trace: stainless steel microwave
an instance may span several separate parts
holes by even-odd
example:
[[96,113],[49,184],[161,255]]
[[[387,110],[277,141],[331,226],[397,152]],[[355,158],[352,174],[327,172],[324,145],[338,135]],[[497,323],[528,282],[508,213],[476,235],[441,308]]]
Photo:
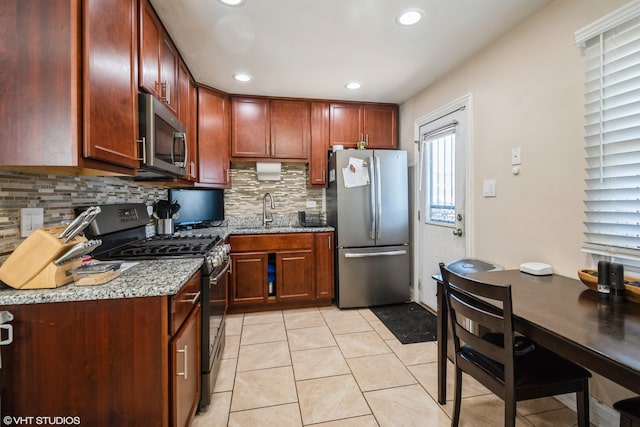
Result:
[[160,100],[149,94],[140,93],[138,101],[139,117],[139,130],[142,143],[142,167],[137,174],[142,177],[149,176],[186,176],[186,167],[188,163],[188,153],[185,130],[185,126]]

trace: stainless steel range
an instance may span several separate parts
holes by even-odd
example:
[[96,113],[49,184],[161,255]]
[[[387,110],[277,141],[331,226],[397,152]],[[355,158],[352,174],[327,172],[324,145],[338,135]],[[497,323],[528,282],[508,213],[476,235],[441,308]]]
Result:
[[133,260],[156,259],[167,257],[176,258],[203,257],[202,278],[202,319],[201,346],[202,376],[200,409],[209,405],[213,391],[225,342],[225,324],[227,292],[227,276],[230,264],[229,254],[230,248],[228,244],[224,244],[222,238],[216,234],[146,236],[146,225],[151,222],[146,206],[142,204],[116,204],[100,206],[101,211],[86,232],[88,238],[102,238],[102,245],[92,254],[94,258],[102,260]]

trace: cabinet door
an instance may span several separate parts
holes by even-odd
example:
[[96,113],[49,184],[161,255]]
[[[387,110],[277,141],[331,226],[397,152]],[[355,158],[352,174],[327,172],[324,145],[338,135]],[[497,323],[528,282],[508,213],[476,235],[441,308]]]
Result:
[[282,251],[276,252],[276,296],[279,301],[299,299],[309,299],[313,297],[313,255],[312,250],[298,250],[294,251]]
[[191,93],[195,88],[191,81],[189,72],[185,64],[179,60],[178,77],[178,118],[186,126],[187,156],[187,172],[185,178],[191,181],[197,181],[197,173],[196,169],[197,159],[197,144],[196,127],[192,125],[192,121],[197,122],[197,117],[194,121],[191,117],[197,113],[197,109],[194,109],[192,105],[195,93]]
[[309,161],[309,186],[327,186],[328,153],[329,147],[329,103],[312,102],[311,107],[311,153]]
[[270,100],[270,117],[271,145],[270,152],[272,158],[287,159],[307,159],[308,155],[310,140],[310,103],[305,101]]
[[398,113],[397,106],[393,105],[372,105],[366,104],[363,110],[364,130],[365,138],[368,143],[368,148],[373,149],[398,149]]
[[176,49],[166,33],[162,32],[159,49],[160,79],[160,97],[175,114],[178,114],[178,54]]
[[333,298],[334,294],[334,249],[333,232],[322,232],[314,234],[315,266],[315,298]]
[[202,87],[198,87],[198,135],[199,157],[199,181],[208,184],[215,184],[221,187],[228,187],[230,183],[229,170],[230,166],[229,151],[229,101],[228,96],[216,91]]
[[268,253],[262,252],[231,254],[232,261],[231,284],[230,306],[234,303],[264,303],[267,299],[267,281]]
[[84,103],[84,132],[83,151],[84,157],[96,159],[135,169],[139,166],[137,135],[137,85],[135,73],[135,61],[137,57],[136,26],[136,1],[103,1],[90,2],[82,9],[84,14],[83,39],[84,65],[83,95]]
[[356,148],[356,142],[363,138],[362,116],[363,112],[361,104],[350,104],[332,103],[330,106],[330,126],[329,130],[330,146],[338,144],[343,145],[347,148]]
[[173,417],[172,426],[185,427],[190,425],[197,408],[200,397],[201,383],[200,351],[201,305],[197,305],[174,337],[171,344],[172,360],[171,367],[172,401],[171,399]]
[[266,158],[270,157],[270,124],[269,99],[245,98],[231,98],[231,114],[232,126],[231,133],[232,137],[231,148],[231,157],[243,157]]
[[147,0],[140,0],[140,20],[139,43],[140,48],[139,57],[139,86],[143,88],[148,92],[153,94],[157,97],[161,96],[159,84],[160,80],[159,55],[159,48],[162,35],[162,28],[156,16],[155,12]]

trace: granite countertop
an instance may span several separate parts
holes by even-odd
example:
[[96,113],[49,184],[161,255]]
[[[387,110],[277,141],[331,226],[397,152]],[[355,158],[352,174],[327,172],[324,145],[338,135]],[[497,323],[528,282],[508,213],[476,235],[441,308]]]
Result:
[[29,290],[15,289],[0,283],[0,305],[28,304],[92,300],[173,295],[177,293],[193,274],[197,272],[203,262],[201,258],[182,258],[178,259],[146,260],[140,261],[135,265],[124,271],[116,278],[106,283],[99,285],[77,286],[73,283],[50,289],[33,289]]
[[[73,283],[50,289],[33,289],[27,290],[15,289],[0,283],[0,306],[5,305],[29,304],[92,300],[175,295],[193,274],[202,266],[203,259],[197,258],[167,258],[156,260],[149,260],[137,261],[137,264],[122,272],[120,276],[106,283],[99,285],[78,286]],[[224,239],[233,234],[304,233],[334,231],[333,227],[280,226],[276,225],[265,227],[258,225],[232,225],[221,227],[215,227],[178,232],[177,235],[197,235],[218,236]]]
[[334,228],[330,226],[316,227],[292,226],[266,226],[268,227],[260,226],[228,226],[229,234],[258,234],[281,233],[298,233],[321,232],[334,231]]
[[330,232],[335,231],[334,227],[329,226],[315,227],[308,227],[297,225],[292,226],[284,225],[271,225],[267,226],[255,225],[229,225],[227,226],[213,227],[189,230],[179,231],[174,234],[179,235],[195,235],[220,236],[223,240],[231,235],[244,234],[256,234],[299,233],[322,232]]

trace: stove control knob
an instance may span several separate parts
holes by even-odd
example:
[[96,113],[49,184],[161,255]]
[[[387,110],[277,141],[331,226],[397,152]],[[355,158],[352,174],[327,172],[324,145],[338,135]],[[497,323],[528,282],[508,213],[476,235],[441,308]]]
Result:
[[230,252],[230,244],[224,244],[220,246],[221,250],[224,252],[224,256],[228,255]]
[[212,263],[213,267],[217,267],[223,264],[223,260],[221,256],[218,254],[214,254],[212,258]]

